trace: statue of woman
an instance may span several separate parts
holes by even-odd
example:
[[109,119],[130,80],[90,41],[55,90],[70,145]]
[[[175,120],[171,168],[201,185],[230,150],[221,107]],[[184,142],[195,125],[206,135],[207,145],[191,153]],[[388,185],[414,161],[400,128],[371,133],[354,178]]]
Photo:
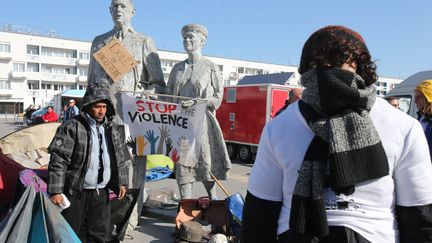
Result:
[[215,113],[222,101],[223,95],[223,83],[218,66],[204,57],[201,50],[207,40],[208,30],[204,26],[196,24],[188,24],[182,28],[181,32],[183,39],[184,48],[188,55],[188,59],[176,64],[171,71],[166,90],[166,93],[177,96],[190,97],[190,100],[183,100],[176,98],[169,100],[175,103],[182,103],[183,108],[190,107],[197,102],[192,99],[204,99],[207,105],[206,116],[203,125],[203,134],[200,143],[201,148],[196,161],[181,164],[180,160],[176,165],[176,177],[182,199],[192,197],[192,186],[195,181],[202,181],[208,194],[213,199],[217,199],[215,183],[210,174],[210,172],[218,179],[223,180],[227,179],[227,172],[231,168],[231,164],[221,130],[219,124],[216,119]]

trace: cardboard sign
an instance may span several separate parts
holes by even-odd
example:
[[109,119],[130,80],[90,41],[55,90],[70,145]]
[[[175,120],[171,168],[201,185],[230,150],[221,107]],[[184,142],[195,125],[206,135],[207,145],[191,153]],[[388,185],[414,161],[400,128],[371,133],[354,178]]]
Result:
[[93,55],[96,60],[102,67],[106,73],[110,76],[112,80],[117,81],[121,79],[124,75],[137,65],[137,64],[134,58],[122,44],[114,37],[111,42],[93,54]]

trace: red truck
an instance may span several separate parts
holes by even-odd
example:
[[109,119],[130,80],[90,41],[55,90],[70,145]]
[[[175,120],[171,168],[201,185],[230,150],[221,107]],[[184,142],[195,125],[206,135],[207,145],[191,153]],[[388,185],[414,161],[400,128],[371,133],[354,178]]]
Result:
[[219,123],[224,136],[230,158],[233,159],[237,157],[242,162],[252,162],[253,157],[256,152],[262,130],[265,124],[271,120],[279,109],[283,107],[288,97],[289,91],[294,88],[300,88],[296,86],[282,85],[267,83],[263,84],[237,85],[224,87],[224,97],[221,105],[216,114]]

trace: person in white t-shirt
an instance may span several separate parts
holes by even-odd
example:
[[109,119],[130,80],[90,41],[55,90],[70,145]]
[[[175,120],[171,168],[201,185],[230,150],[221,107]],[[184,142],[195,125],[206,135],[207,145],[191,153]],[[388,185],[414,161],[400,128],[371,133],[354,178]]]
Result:
[[384,100],[376,97],[375,83],[377,79],[376,67],[360,34],[343,26],[328,26],[314,32],[304,44],[299,70],[304,88],[302,99],[292,104],[276,118],[266,125],[262,133],[256,159],[250,177],[243,212],[241,242],[346,242],[350,243],[385,242],[429,242],[432,238],[432,220],[430,206],[432,202],[432,166],[427,143],[419,122],[394,108]]

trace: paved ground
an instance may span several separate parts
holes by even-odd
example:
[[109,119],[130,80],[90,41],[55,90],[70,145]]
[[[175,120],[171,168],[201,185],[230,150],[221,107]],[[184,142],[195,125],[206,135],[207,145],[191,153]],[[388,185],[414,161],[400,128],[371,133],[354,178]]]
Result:
[[0,119],[0,138],[1,138],[13,132],[24,128],[27,127],[21,123],[15,123],[14,124],[13,119]]
[[[144,211],[140,220],[140,227],[131,234],[135,238],[132,240],[125,240],[125,242],[173,242],[174,240],[172,233],[174,229],[174,224],[175,210],[158,210],[150,209]],[[231,194],[239,192],[245,197],[247,183],[252,164],[243,164],[234,162],[229,175],[229,179],[225,181],[221,181],[221,183],[227,191]],[[178,194],[178,188],[175,179],[167,179],[159,181],[146,183],[146,187],[149,191],[154,190],[171,190]],[[202,183],[194,183],[193,193],[195,198],[207,195]],[[220,188],[217,189],[218,196],[222,199],[226,198],[226,196]]]
[[[174,238],[172,234],[174,230],[174,218],[176,213],[176,209],[168,210],[160,210],[151,209],[147,210],[143,210],[143,213],[139,221],[139,227],[134,230],[131,235],[134,239],[127,239],[123,242],[129,243],[148,242],[157,243],[174,242]],[[222,184],[230,194],[237,192],[239,192],[245,197],[247,183],[252,164],[246,164],[234,162],[229,175],[229,179],[221,182]],[[149,192],[153,190],[170,190],[179,195],[178,188],[175,179],[166,179],[159,181],[146,183],[146,187]],[[1,138],[15,131],[25,128],[25,125],[17,124],[14,123],[13,119],[0,119],[0,138]],[[195,183],[193,190],[194,197],[206,196],[206,193],[202,183]],[[220,188],[217,189],[218,195],[221,199],[227,198]]]

